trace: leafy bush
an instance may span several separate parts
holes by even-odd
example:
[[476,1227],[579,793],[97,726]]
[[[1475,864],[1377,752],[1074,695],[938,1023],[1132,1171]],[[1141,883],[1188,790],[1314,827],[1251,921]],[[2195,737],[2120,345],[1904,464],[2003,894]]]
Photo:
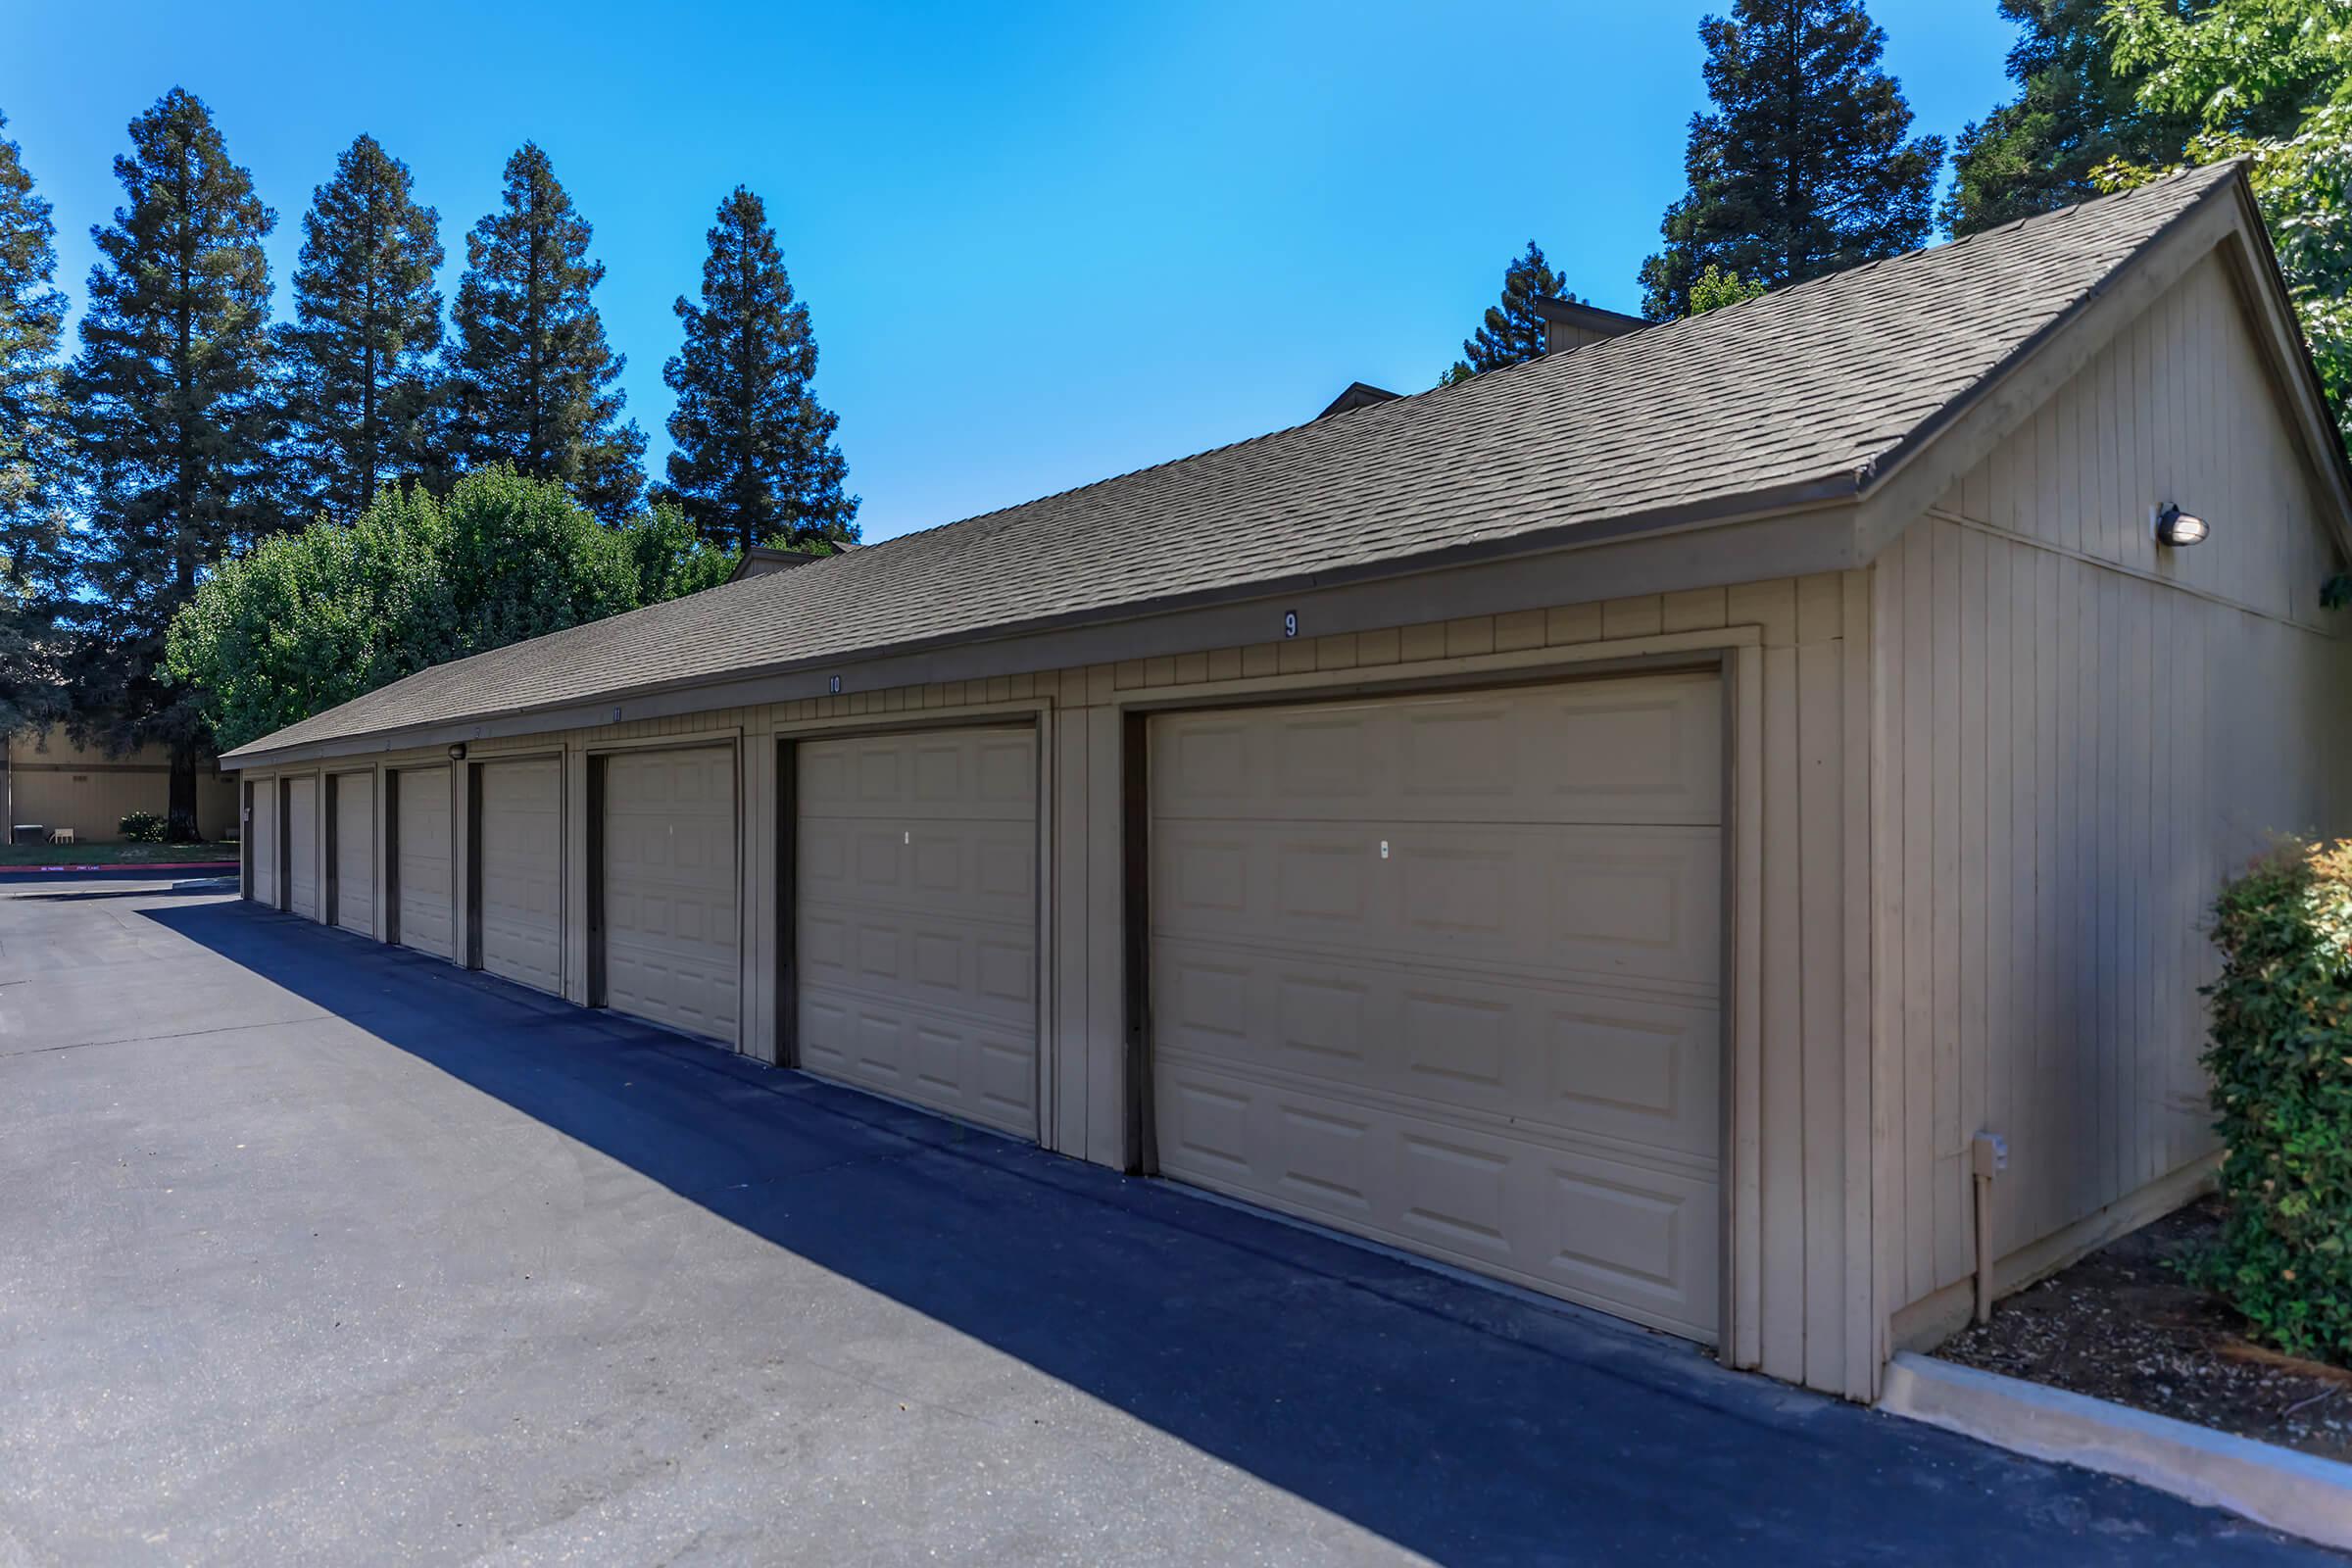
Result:
[[171,627],[166,662],[172,677],[199,692],[218,745],[227,750],[430,665],[616,613],[723,580],[735,564],[732,555],[705,547],[675,510],[662,509],[613,528],[600,524],[560,486],[496,466],[464,475],[444,501],[417,487],[382,490],[367,513],[348,526],[325,520],[268,540],[208,573]]
[[140,810],[126,813],[119,820],[119,830],[127,842],[161,844],[167,841],[168,822],[166,817],[158,813]]
[[2222,1182],[2229,1208],[2221,1243],[2202,1270],[2205,1283],[2219,1292],[2263,1335],[2289,1352],[2352,1363],[2352,839],[2325,845],[2287,841],[2225,888],[2217,904],[2215,940],[2224,956],[2222,974],[2210,988],[2212,1034],[2203,1059],[2214,1080],[2213,1101],[2226,1146]]

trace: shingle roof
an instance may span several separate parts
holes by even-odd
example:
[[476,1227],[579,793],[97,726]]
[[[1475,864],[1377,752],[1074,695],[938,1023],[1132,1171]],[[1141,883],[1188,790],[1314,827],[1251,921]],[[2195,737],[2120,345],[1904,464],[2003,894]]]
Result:
[[774,574],[761,575],[421,671],[239,748],[224,760],[397,729],[459,722],[931,643],[1004,634],[1027,624],[1113,619],[1172,601],[1268,591],[1311,573],[1408,565],[1418,557],[1674,509],[1724,507],[1811,485],[1851,496],[1867,470],[2062,315],[2234,172],[2221,164],[1942,246],[1848,270],[1727,308],[1321,419]]

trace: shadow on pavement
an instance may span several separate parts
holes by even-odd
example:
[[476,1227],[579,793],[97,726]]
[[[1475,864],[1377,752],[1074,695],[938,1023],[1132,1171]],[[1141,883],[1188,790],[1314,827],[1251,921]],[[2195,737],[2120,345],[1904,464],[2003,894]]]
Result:
[[1442,1563],[1890,1558],[1918,1562],[2279,1560],[2281,1543],[2221,1515],[2085,1472],[2030,1462],[1947,1435],[1717,1368],[1691,1347],[1549,1309],[1286,1225],[757,1064],[727,1053],[231,900],[154,908],[145,917],[267,978],[775,1245],[968,1335],[1241,1469]]

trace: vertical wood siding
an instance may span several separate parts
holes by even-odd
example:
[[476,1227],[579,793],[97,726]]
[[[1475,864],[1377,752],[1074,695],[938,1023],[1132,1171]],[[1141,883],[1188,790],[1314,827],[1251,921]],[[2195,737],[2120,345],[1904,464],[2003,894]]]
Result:
[[[2221,877],[2277,831],[2340,830],[2347,660],[2317,599],[2335,553],[2221,262],[2209,258],[2130,327],[1880,559],[1874,574],[1876,904],[1877,1218],[1882,1305],[1891,1313],[1972,1275],[1974,1214],[1969,1141],[1984,1128],[2007,1135],[2011,1166],[1994,1188],[1993,1234],[2004,1256],[2098,1213],[2212,1152],[2199,1066],[2204,1015],[2197,989],[2214,969],[2202,917]],[[2212,538],[2195,549],[2160,552],[2148,534],[2149,506],[2170,500],[2209,520]]]

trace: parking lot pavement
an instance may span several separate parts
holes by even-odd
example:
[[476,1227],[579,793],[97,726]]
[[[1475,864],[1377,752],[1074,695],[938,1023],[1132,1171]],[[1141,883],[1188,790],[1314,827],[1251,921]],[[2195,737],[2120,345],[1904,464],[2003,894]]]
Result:
[[2336,1559],[2128,1484],[2009,1454],[1717,1367],[1691,1347],[1490,1290],[1296,1227],[979,1133],[220,896],[113,879],[0,888],[0,1561],[1002,1562],[1005,1563],[2273,1562]]

